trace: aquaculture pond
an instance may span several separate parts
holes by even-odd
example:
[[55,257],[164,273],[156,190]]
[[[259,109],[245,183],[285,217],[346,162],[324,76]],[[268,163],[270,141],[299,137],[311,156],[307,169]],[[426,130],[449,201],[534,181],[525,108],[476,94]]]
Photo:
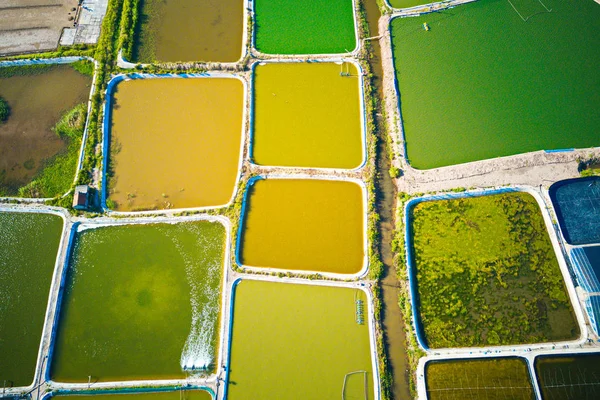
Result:
[[520,192],[485,196],[421,202],[410,210],[412,234],[413,264],[416,269],[419,314],[425,339],[430,348],[484,346],[557,341],[575,339],[580,333],[560,269],[537,202],[531,195]]
[[[600,114],[588,111],[600,108],[600,77],[595,66],[600,64],[600,34],[600,7],[592,0],[569,2],[554,0],[516,0],[511,2],[527,22],[522,19],[507,0],[482,0],[444,11],[413,18],[396,18],[391,22],[394,62],[400,95],[400,103],[409,162],[416,168],[427,169],[532,151],[600,146]],[[424,29],[423,23],[428,23],[429,30]]]
[[[365,293],[357,289],[242,280],[235,289],[235,298],[229,374],[227,390],[229,399],[331,399],[341,397],[347,399],[374,399],[370,336],[368,324],[369,307]],[[362,311],[359,316],[357,302],[360,302]]]
[[77,394],[75,398],[74,396],[63,395],[51,396],[59,400],[212,400],[212,396],[209,392],[202,390],[174,390],[176,391],[160,392],[142,392],[114,393],[107,392],[99,394],[89,394],[83,395]]
[[162,223],[109,226],[86,229],[77,234],[69,263],[58,328],[51,366],[52,380],[67,382],[87,382],[90,375],[94,381],[182,378],[186,376],[184,369],[201,368],[213,369],[216,359],[220,305],[220,291],[225,241],[225,229],[220,223],[203,221],[172,224]]
[[259,52],[274,54],[317,54],[346,53],[351,52],[357,47],[353,6],[353,0],[305,0],[299,1],[277,0],[255,0],[254,4],[255,38],[255,47]]
[[303,270],[347,274],[356,274],[364,267],[364,209],[362,188],[354,182],[304,179],[258,179],[247,190],[244,217],[239,245],[240,260],[244,265],[292,270]]
[[461,400],[465,399],[498,400],[508,399],[515,400],[531,400],[536,399],[527,365],[525,360],[518,358],[489,358],[483,359],[440,361],[430,361],[426,364],[425,369],[427,395],[429,400]]
[[254,118],[252,158],[257,164],[277,166],[338,168],[356,168],[362,164],[363,156],[363,137],[360,80],[357,68],[351,62],[338,63],[270,63],[256,66],[254,77]]
[[543,400],[592,400],[600,398],[600,354],[575,354],[573,355],[551,356],[541,356],[536,358],[535,363],[535,370],[542,395]]
[[244,86],[240,80],[231,78],[161,78],[127,80],[117,84],[113,94],[110,139],[109,191],[107,204],[109,208],[121,211],[196,207],[225,205],[232,198],[238,171],[242,133],[242,119],[244,108]]
[[[68,190],[74,179],[87,109],[87,105],[92,79],[92,64],[80,62],[74,65],[85,73],[78,72],[72,65],[42,65],[15,67],[0,67],[0,195],[27,197],[52,197],[59,194],[63,194]],[[2,121],[2,110],[8,110],[7,120]]]
[[565,239],[569,244],[578,245],[596,243],[600,243],[600,177],[594,176],[585,178],[573,179],[557,182],[550,187],[549,193],[556,212],[561,229]]
[[63,226],[62,218],[52,214],[0,212],[0,321],[0,379],[6,386],[27,386],[33,382],[49,293]]
[[141,7],[135,32],[135,39],[133,45],[133,62],[150,63],[155,61],[166,62],[191,61],[234,62],[241,58],[242,50],[244,15],[244,2],[240,0],[140,0]]

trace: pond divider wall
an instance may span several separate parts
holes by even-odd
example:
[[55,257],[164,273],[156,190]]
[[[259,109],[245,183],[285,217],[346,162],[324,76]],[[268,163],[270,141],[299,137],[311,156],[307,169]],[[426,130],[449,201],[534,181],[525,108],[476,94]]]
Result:
[[249,131],[248,160],[252,165],[259,166],[264,169],[268,169],[270,166],[257,164],[253,161],[255,129],[255,117],[254,113],[255,109],[255,70],[257,66],[266,64],[311,63],[323,63],[338,64],[347,62],[352,64],[357,68],[359,81],[359,97],[361,125],[362,162],[358,166],[352,169],[312,167],[298,167],[280,166],[270,167],[282,170],[307,169],[326,172],[339,171],[359,171],[364,167],[367,161],[367,124],[364,85],[364,71],[358,62],[353,59],[340,58],[332,59],[316,59],[304,60],[300,59],[270,60],[254,61],[251,66],[251,74],[248,104],[249,112]]
[[[303,174],[295,175],[260,175],[251,177],[248,181],[242,199],[240,217],[238,225],[235,247],[235,262],[242,269],[253,272],[288,273],[307,275],[319,275],[339,279],[349,279],[347,278],[359,279],[363,277],[367,274],[369,266],[368,255],[368,250],[369,246],[366,227],[367,223],[368,213],[367,207],[368,203],[366,184],[361,180],[347,177],[320,176],[315,176]],[[339,182],[350,182],[359,185],[362,191],[363,223],[362,236],[363,234],[363,265],[360,271],[354,274],[346,274],[305,270],[289,270],[277,268],[243,265],[241,258],[241,243],[243,236],[243,231],[245,224],[246,211],[248,207],[248,194],[254,183],[266,179],[281,180],[285,179],[290,180],[317,180]]]
[[[245,143],[245,138],[247,127],[247,117],[248,85],[245,79],[235,74],[218,72],[205,72],[205,73],[175,74],[154,74],[140,73],[120,74],[115,76],[108,82],[105,94],[104,113],[102,123],[102,150],[103,154],[101,202],[102,210],[110,215],[129,215],[133,216],[141,214],[156,214],[189,211],[187,210],[198,211],[227,207],[232,204],[236,196],[241,175],[240,172],[243,162],[243,158]],[[231,198],[226,204],[213,206],[180,208],[178,209],[167,209],[136,211],[114,211],[108,208],[106,202],[108,195],[108,181],[107,170],[110,159],[110,139],[111,135],[110,128],[111,124],[113,95],[114,87],[121,81],[151,79],[197,79],[199,78],[219,78],[236,79],[242,82],[244,90],[243,99],[243,110],[242,117],[241,136],[238,160],[237,174]]]
[[[24,59],[8,61],[0,61],[0,68],[5,67],[11,67],[34,65],[39,65],[70,64],[79,61],[87,60],[94,64],[94,70],[92,78],[90,93],[88,97],[87,112],[83,135],[82,136],[77,165],[73,181],[73,185],[77,182],[84,158],[87,139],[89,131],[90,116],[92,105],[92,98],[94,94],[96,81],[97,77],[98,63],[95,59],[85,56],[72,56],[68,57],[64,57],[44,59]],[[53,198],[36,198],[31,200],[43,202],[42,201],[50,200]],[[29,200],[29,198],[8,197],[11,198],[17,198],[21,200]],[[64,198],[71,192],[69,191],[60,197]]]
[[428,353],[447,351],[461,352],[473,351],[477,352],[494,350],[498,351],[513,351],[534,346],[544,348],[550,347],[554,343],[523,344],[466,348],[438,349],[430,349],[424,336],[424,331],[420,317],[418,302],[418,292],[416,278],[416,267],[414,263],[412,243],[412,210],[418,203],[433,201],[480,197],[490,195],[519,192],[529,193],[536,201],[546,226],[546,231],[553,247],[567,292],[580,329],[580,337],[573,341],[557,342],[561,345],[570,344],[582,344],[587,340],[588,332],[583,313],[567,263],[567,255],[560,243],[560,238],[550,217],[549,210],[541,194],[529,187],[513,186],[515,187],[507,187],[460,192],[443,193],[410,199],[405,205],[404,212],[406,258],[412,316],[417,341],[420,347]]
[[52,381],[50,376],[52,357],[59,323],[60,313],[70,258],[77,233],[90,229],[114,226],[151,224],[176,224],[186,222],[206,221],[221,224],[225,231],[225,237],[221,284],[221,313],[219,317],[219,353],[215,358],[216,372],[229,356],[225,352],[229,348],[226,342],[229,336],[225,337],[225,326],[230,316],[226,314],[228,298],[225,283],[229,280],[230,262],[231,230],[231,222],[225,217],[200,214],[195,216],[177,217],[119,218],[120,219],[104,218],[87,221],[83,223],[76,222],[70,227],[69,236],[64,259],[58,260],[55,274],[61,273],[59,288],[51,288],[51,293],[57,290],[58,292],[53,321],[45,372],[45,380],[60,393],[76,393],[80,394],[157,391],[163,391],[200,388],[209,392],[216,399],[215,393],[208,386],[194,385],[202,382],[206,384],[219,381],[215,372],[207,378],[128,380],[109,382],[97,382],[92,384],[99,389],[89,390],[90,386],[86,383],[66,383]]
[[330,281],[308,281],[304,279],[292,278],[277,279],[269,276],[253,275],[254,276],[237,277],[231,284],[229,290],[229,310],[228,333],[228,344],[226,361],[225,378],[222,382],[224,387],[222,399],[227,399],[227,394],[230,372],[232,335],[234,319],[235,294],[237,286],[244,280],[249,280],[271,282],[277,284],[294,284],[330,287],[336,287],[350,289],[358,289],[366,294],[368,302],[368,317],[369,339],[371,358],[371,363],[373,371],[374,399],[377,400],[381,399],[380,382],[380,376],[375,333],[375,318],[373,310],[373,297],[371,292],[364,283],[360,282],[347,283]]
[[[352,51],[347,51],[347,53],[334,53],[312,54],[314,53],[306,54],[279,54],[263,53],[258,50],[255,45],[256,35],[256,12],[254,8],[254,1],[248,0],[245,7],[248,11],[252,19],[252,30],[250,40],[250,45],[251,51],[262,57],[276,57],[287,58],[300,57],[304,56],[319,59],[319,58],[338,57],[345,55],[352,56],[356,56],[361,47],[361,39],[358,30],[358,20],[357,9],[359,0],[352,0],[353,19],[356,45]],[[246,28],[244,32],[248,31]],[[246,39],[245,35],[243,39]]]

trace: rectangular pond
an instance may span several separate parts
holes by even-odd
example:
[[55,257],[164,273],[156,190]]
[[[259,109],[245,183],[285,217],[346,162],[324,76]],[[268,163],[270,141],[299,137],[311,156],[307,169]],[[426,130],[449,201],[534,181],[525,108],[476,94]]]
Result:
[[87,382],[90,375],[94,381],[185,378],[185,370],[206,368],[211,372],[216,361],[221,299],[220,288],[223,268],[226,234],[224,226],[218,222],[202,221],[191,221],[174,224],[162,223],[122,225],[89,228],[77,233],[70,258],[51,363],[52,380],[66,382]]
[[135,31],[135,38],[133,46],[133,62],[150,63],[157,61],[162,62],[193,61],[218,62],[236,62],[241,58],[243,45],[244,11],[244,2],[240,0],[140,0],[140,8],[138,22]]
[[[391,24],[395,71],[400,94],[400,104],[408,157],[412,166],[419,169],[427,169],[533,151],[600,146],[600,114],[588,110],[600,108],[600,77],[595,66],[600,64],[600,35],[600,7],[592,0],[569,2],[557,0],[510,0],[527,22],[515,11],[508,0],[482,0],[444,11],[412,18],[395,18]],[[424,30],[423,23],[428,23],[429,30]]]
[[264,165],[294,167],[345,168],[350,169],[359,167],[363,163],[364,135],[363,129],[362,82],[357,67],[351,62],[338,63],[268,63],[255,66],[253,92],[254,120],[252,136],[252,160],[258,164]]
[[0,212],[0,322],[0,381],[5,382],[7,386],[29,386],[33,381],[51,283],[63,228],[63,219],[58,215],[34,213]]
[[45,397],[44,400],[49,400],[53,399],[60,400],[212,400],[213,398],[210,393],[204,390],[174,390],[176,391],[146,392],[142,391],[138,392],[116,392],[112,393],[108,391],[91,394],[84,394],[74,393],[71,395],[56,395]]
[[588,353],[590,354],[579,354],[555,356],[540,356],[535,358],[535,371],[543,400],[594,400],[600,398],[600,354]]
[[420,202],[410,208],[408,215],[410,226],[411,271],[415,274],[418,300],[418,316],[422,325],[420,333],[429,347],[434,348],[503,345],[574,340],[581,334],[559,265],[537,202],[532,195],[522,192],[511,192],[500,194]]
[[255,38],[254,47],[261,52],[271,54],[321,54],[344,53],[352,52],[357,46],[354,15],[353,0],[304,0],[300,1],[278,0],[255,0],[254,4]]
[[520,358],[487,358],[485,359],[473,359],[433,361],[428,361],[425,368],[427,396],[428,400],[462,400],[466,399],[477,400],[502,400],[506,399],[517,400],[535,400],[534,391],[526,361]]
[[569,244],[578,245],[596,243],[600,243],[600,176],[590,177],[560,181],[555,183],[550,187],[549,192],[564,238]]
[[233,196],[240,160],[245,99],[243,82],[236,78],[206,77],[202,78],[173,78],[139,79],[116,81],[112,91],[110,126],[110,155],[107,203],[108,208],[119,211],[130,211],[160,209],[216,206],[226,205]]
[[[0,121],[0,196],[39,197],[51,197],[66,193],[74,180],[79,152],[87,111],[87,103],[91,88],[93,65],[80,62],[72,65],[39,65],[0,67],[0,109],[8,108],[9,114],[4,122]],[[82,73],[75,69],[73,65],[86,72]]]
[[245,194],[244,214],[240,226],[241,233],[238,237],[238,263],[249,266],[293,270],[348,274],[358,274],[365,265],[365,232],[363,190],[359,184],[353,182],[311,179],[259,179],[251,182]]
[[[329,399],[339,398],[352,399],[374,399],[372,347],[369,328],[370,305],[365,293],[360,289],[242,280],[235,288],[235,297],[227,394],[228,399]],[[358,306],[363,310],[362,324],[357,322]]]

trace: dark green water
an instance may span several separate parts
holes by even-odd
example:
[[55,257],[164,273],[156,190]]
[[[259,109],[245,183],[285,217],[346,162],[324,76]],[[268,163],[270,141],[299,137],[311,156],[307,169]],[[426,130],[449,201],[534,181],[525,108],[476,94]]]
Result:
[[177,391],[165,392],[155,392],[133,393],[106,394],[84,395],[78,395],[77,397],[60,395],[51,397],[61,400],[143,400],[209,400],[213,398],[207,391],[199,390],[189,390],[183,391],[175,390]]
[[52,379],[56,381],[87,381],[90,374],[93,381],[182,378],[186,375],[181,367],[215,363],[220,301],[220,284],[226,232],[221,224],[202,221],[175,224],[124,225],[91,229],[78,233],[70,263],[51,368]]
[[36,361],[40,343],[52,276],[55,264],[63,226],[63,219],[56,215],[33,213],[13,213],[1,212],[0,218],[0,382],[6,381],[6,386],[27,386],[33,382]]
[[536,358],[535,365],[535,370],[540,387],[541,392],[544,400],[592,400],[600,398],[600,354],[582,354],[584,355],[562,356],[546,356]]
[[[507,0],[482,0],[441,12],[414,18],[398,18],[392,21],[393,48],[409,162],[416,168],[426,169],[544,149],[581,148],[600,145],[600,113],[594,111],[600,109],[600,50],[600,5],[591,0],[568,1],[542,0],[553,12],[537,14],[524,23]],[[545,10],[536,0],[513,0],[514,4],[525,17]],[[423,22],[429,23],[430,31],[423,30]]]

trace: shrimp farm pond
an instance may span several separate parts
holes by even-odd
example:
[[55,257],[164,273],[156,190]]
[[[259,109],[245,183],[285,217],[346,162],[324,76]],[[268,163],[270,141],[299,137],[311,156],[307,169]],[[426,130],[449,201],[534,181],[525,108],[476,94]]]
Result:
[[244,9],[244,1],[237,0],[140,0],[141,6],[140,14],[135,31],[135,37],[132,48],[132,61],[141,63],[189,61],[224,62],[235,62],[241,58],[243,45]]
[[363,269],[365,262],[364,217],[363,190],[359,184],[353,182],[311,179],[258,179],[251,183],[247,189],[244,216],[241,226],[241,234],[238,239],[239,260],[244,266],[264,267],[297,271],[307,271],[346,274],[357,274]]
[[90,226],[77,232],[70,257],[51,366],[51,376],[54,381],[67,382],[87,382],[89,375],[99,382],[124,380],[185,378],[187,370],[196,369],[210,371],[215,367],[220,316],[221,294],[220,290],[224,260],[225,228],[219,222],[201,221],[190,221],[177,223],[132,224],[111,226]]
[[120,81],[114,86],[110,130],[110,150],[107,207],[119,211],[131,211],[180,208],[221,206],[227,204],[233,196],[237,179],[241,148],[244,110],[244,84],[237,78],[203,77],[199,78],[177,78],[135,79]]
[[532,400],[536,399],[526,360],[519,358],[488,358],[486,359],[471,359],[440,361],[428,361],[425,367],[426,383],[428,400],[462,400],[466,399],[477,400],[502,400],[506,399],[517,400]]
[[412,262],[416,271],[419,315],[425,340],[430,348],[466,347],[564,341],[577,339],[580,332],[557,259],[537,202],[531,195],[523,192],[508,193],[434,201],[422,201],[410,210],[413,257]]
[[[411,18],[394,18],[391,23],[394,60],[408,160],[414,168],[427,169],[533,151],[591,147],[600,145],[600,113],[588,111],[600,108],[600,76],[596,67],[600,62],[600,34],[600,7],[592,0],[569,2],[557,0],[542,0],[552,12],[547,12],[540,1],[516,0],[512,2],[525,19],[530,16],[526,23],[507,0],[481,0],[443,11]],[[430,30],[423,28],[425,22]]]
[[98,394],[77,394],[76,396],[62,395],[54,395],[50,398],[46,398],[45,400],[49,400],[53,399],[60,400],[212,400],[213,398],[209,392],[204,390],[178,390],[174,391],[152,392],[151,391],[129,392],[118,392],[114,393],[106,392]]
[[39,197],[52,197],[67,192],[74,178],[87,110],[87,103],[91,88],[93,65],[89,62],[85,61],[69,65],[59,65],[55,64],[0,67],[0,102],[3,100],[10,111],[5,122],[0,121],[0,196]]
[[[241,280],[235,288],[235,302],[233,312],[233,328],[230,353],[230,371],[227,399],[257,399],[262,398],[288,400],[295,399],[332,399],[341,397],[345,399],[374,399],[374,380],[371,356],[372,352],[368,322],[370,306],[365,293],[361,289],[299,284],[288,284],[249,280]],[[360,316],[357,306],[358,301],[363,303],[364,320]]]
[[252,142],[252,158],[257,164],[275,166],[298,167],[342,168],[350,169],[359,167],[363,161],[363,131],[361,79],[356,66],[348,61],[341,63],[268,63],[256,66],[254,74],[254,118]]
[[596,353],[585,353],[581,354],[562,355],[554,356],[550,355],[544,356],[540,356],[535,359],[535,371],[540,388],[543,400],[594,400],[600,398],[600,354]]
[[59,216],[51,214],[34,213],[0,212],[0,299],[0,321],[0,381],[10,383],[14,386],[26,386],[32,384],[35,371],[49,293],[63,227],[63,219]]

